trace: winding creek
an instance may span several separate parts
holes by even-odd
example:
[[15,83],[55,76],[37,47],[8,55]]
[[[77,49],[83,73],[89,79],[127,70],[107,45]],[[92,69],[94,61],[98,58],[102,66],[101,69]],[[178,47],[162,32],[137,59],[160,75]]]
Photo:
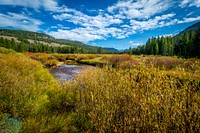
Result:
[[81,69],[84,69],[88,66],[84,65],[68,65],[64,64],[59,67],[52,68],[50,71],[51,74],[60,81],[63,82],[70,80],[75,80],[74,77],[75,74],[79,74]]

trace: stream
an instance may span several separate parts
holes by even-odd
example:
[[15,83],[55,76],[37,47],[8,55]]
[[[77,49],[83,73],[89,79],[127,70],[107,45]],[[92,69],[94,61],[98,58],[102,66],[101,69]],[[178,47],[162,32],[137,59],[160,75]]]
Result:
[[64,64],[64,65],[59,66],[61,67],[52,68],[50,71],[51,74],[61,82],[64,82],[70,80],[75,80],[74,77],[75,74],[79,74],[81,69],[84,69],[88,66],[84,65],[68,65]]

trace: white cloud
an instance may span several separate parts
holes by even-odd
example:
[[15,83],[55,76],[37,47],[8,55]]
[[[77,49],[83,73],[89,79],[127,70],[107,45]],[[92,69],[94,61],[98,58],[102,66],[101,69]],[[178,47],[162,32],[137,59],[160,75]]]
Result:
[[22,6],[32,8],[37,10],[42,7],[43,8],[48,11],[57,11],[59,8],[57,2],[54,0],[1,0],[0,5],[9,5],[18,6]]
[[192,6],[200,7],[200,0],[196,0]]
[[122,28],[116,28],[116,25],[122,24],[123,22],[121,19],[115,18],[112,16],[108,14],[103,14],[102,11],[98,15],[94,16],[90,16],[83,13],[74,9],[64,8],[61,12],[60,14],[54,15],[53,14],[53,18],[57,20],[70,22],[76,25],[78,28],[67,30],[59,30],[56,32],[50,32],[49,34],[55,37],[60,38],[65,37],[65,39],[70,39],[75,40],[75,38],[78,39],[83,42],[87,43],[94,40],[101,39],[105,39],[109,37],[114,37],[120,39],[127,37],[130,33],[126,33]]
[[200,20],[200,15],[199,17],[191,18],[183,18],[183,20],[174,19],[172,18],[176,15],[173,13],[164,15],[160,16],[157,16],[151,19],[141,21],[135,20],[130,20],[130,22],[132,30],[136,32],[137,31],[141,31],[148,30],[152,29],[159,28],[167,26],[170,26],[176,24],[187,23]]
[[110,15],[106,14],[104,16],[100,15],[96,16],[89,16],[78,11],[73,11],[69,13],[63,13],[59,15],[53,15],[54,19],[62,21],[65,20],[69,22],[71,22],[77,25],[83,26],[86,27],[91,26],[95,27],[99,27],[100,28],[109,26],[113,24],[121,24],[123,21],[119,19],[117,19]]
[[182,3],[181,1],[179,6],[183,8],[184,7],[189,3],[192,1],[190,0],[183,0]]
[[[47,11],[51,11],[52,17],[57,20],[64,22],[73,23],[77,28],[70,28],[64,25],[56,24],[50,28],[57,31],[47,31],[47,33],[57,38],[60,38],[74,40],[78,40],[87,43],[95,40],[102,39],[106,39],[110,37],[119,39],[123,39],[140,31],[158,28],[173,25],[177,23],[186,23],[198,20],[200,20],[200,17],[194,18],[185,18],[181,20],[174,19],[176,14],[174,13],[163,14],[163,12],[167,10],[176,3],[179,3],[181,7],[188,6],[200,5],[200,0],[184,0],[181,2],[174,2],[171,0],[126,0],[128,1],[119,0],[115,5],[111,6],[104,10],[100,9],[97,11],[96,15],[89,15],[77,10],[68,7],[64,5],[59,6],[56,0],[17,0],[1,0],[0,5],[5,5],[22,6],[38,10],[42,8]],[[21,28],[27,30],[31,30],[36,31],[40,30],[39,26],[43,23],[39,20],[34,19],[24,14],[9,13],[7,14],[0,14],[0,25],[3,27],[14,27]],[[134,41],[134,46],[137,45]]]
[[192,7],[193,6],[200,7],[200,0],[184,0],[180,2],[179,6],[182,8],[183,8],[187,6]]
[[167,37],[171,37],[175,35],[173,34],[165,34],[161,36]]
[[[67,8],[63,8],[63,10],[59,13],[57,15],[53,15],[53,18],[57,20],[70,22],[76,25],[78,28],[74,29],[64,30],[59,30],[55,32],[50,32],[49,34],[57,38],[61,38],[70,39],[74,40],[77,39],[80,41],[87,43],[94,40],[101,39],[105,39],[111,37],[113,37],[119,39],[123,39],[131,35],[136,33],[137,29],[141,31],[165,26],[173,25],[178,20],[172,20],[170,19],[176,15],[177,14],[173,13],[172,13],[160,16],[157,16],[153,19],[144,20],[140,21],[133,19],[135,18],[131,19],[127,18],[126,20],[122,20],[125,18],[121,18],[122,14],[111,15],[107,13],[103,14],[101,13],[96,16],[90,16],[76,10]],[[131,4],[132,1],[129,1],[128,4],[125,2],[121,2],[120,6],[125,6]],[[109,12],[110,11],[114,10],[115,6],[108,8]],[[138,9],[140,7],[142,7],[137,3]],[[145,10],[147,10],[146,7]]]
[[170,19],[176,15],[173,13],[170,14],[168,14],[160,16],[156,16],[155,18],[147,20],[142,21],[132,20],[130,22],[132,26],[132,29],[136,31],[138,30],[140,31],[152,29],[156,28],[161,27],[172,25],[176,23],[177,21],[176,19],[172,20]]
[[51,26],[52,29],[70,29],[70,27],[63,26],[62,24],[58,24],[55,26]]
[[188,13],[186,16],[190,16],[195,13],[193,12]]
[[38,27],[44,23],[39,20],[31,18],[30,17],[23,14],[19,14],[8,12],[8,14],[1,14],[0,12],[0,26],[3,27],[9,27],[20,28],[25,30],[34,31],[38,31],[41,29]]
[[56,31],[47,32],[47,34],[48,34],[55,37],[56,38],[61,38],[73,40],[78,40],[82,42],[87,43],[96,40],[104,40],[109,37],[112,37],[120,39],[125,38],[129,35],[130,35],[130,33],[118,28],[113,27],[107,28],[88,27],[83,28],[80,27],[78,28],[66,30],[63,30],[59,29]]
[[184,18],[184,19],[177,22],[179,24],[192,22],[200,20],[200,16],[194,18],[190,17],[192,18]]
[[129,43],[130,45],[136,47],[134,46],[138,46],[143,45],[143,44],[139,42],[129,41]]
[[53,31],[48,33],[48,34],[57,38],[74,40],[78,40],[82,42],[86,43],[90,41],[99,39],[103,39],[105,38],[101,35],[95,34],[91,34],[91,31],[89,29],[85,29],[77,28],[79,29],[69,30],[64,30],[58,29],[58,31]]
[[48,11],[57,11],[59,9],[58,6],[57,2],[54,0],[41,0],[42,4],[43,7]]
[[117,13],[118,17],[122,16],[123,19],[125,15],[128,19],[138,18],[141,19],[147,19],[170,8],[173,4],[173,1],[169,0],[139,0],[135,1],[131,0],[126,0],[128,1],[120,1],[116,4],[113,6],[108,7],[108,9],[107,9],[110,13],[115,14]]
[[162,35],[156,36],[156,38],[161,37],[171,37],[177,35],[175,34],[164,34]]
[[[67,26],[58,24],[50,27],[50,28],[58,31],[47,31],[47,33],[57,38],[62,38],[66,39],[77,40],[87,43],[94,40],[101,39],[106,39],[110,37],[113,37],[118,39],[122,39],[136,33],[137,30],[145,30],[154,28],[159,27],[155,24],[158,24],[160,27],[168,25],[172,25],[174,22],[168,19],[176,15],[172,13],[166,15],[158,16],[153,19],[148,19],[151,17],[166,10],[170,7],[168,0],[139,0],[135,1],[131,0],[125,1],[120,1],[116,4],[109,7],[105,10],[100,9],[96,16],[90,16],[74,9],[66,7],[65,5],[59,6],[56,0],[30,0],[32,1],[24,0],[17,1],[11,0],[2,0],[0,5],[5,5],[22,6],[38,10],[42,8],[48,11],[52,11],[52,15],[55,20],[70,22],[74,24],[78,28],[71,29]],[[14,27],[21,28],[29,31],[31,26],[31,30],[36,31],[40,30],[39,26],[43,23],[38,20],[29,17],[24,14],[14,14],[10,13],[6,15],[1,13],[0,20],[1,20],[0,25],[7,27]],[[136,18],[142,21],[135,20]]]

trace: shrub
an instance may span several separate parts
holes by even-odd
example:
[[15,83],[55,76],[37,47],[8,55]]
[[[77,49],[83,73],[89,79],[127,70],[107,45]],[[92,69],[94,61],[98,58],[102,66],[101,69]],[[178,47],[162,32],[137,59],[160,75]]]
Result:
[[1,47],[0,48],[0,53],[7,54],[12,53],[10,54],[15,54],[17,52],[11,49],[8,49]]
[[52,60],[46,60],[44,64],[44,67],[49,68],[56,67],[58,63],[58,61],[54,59],[50,59]]
[[127,54],[122,54],[124,55],[114,55],[110,57],[108,57],[104,56],[103,59],[104,60],[106,60],[108,65],[111,65],[113,67],[122,69],[127,68],[133,68],[134,66],[139,64],[139,62],[131,56]]
[[169,70],[174,69],[178,67],[183,67],[183,64],[184,60],[182,59],[167,57],[157,57],[151,58],[147,57],[146,60],[146,64],[148,65],[152,65],[150,64],[155,65],[153,66],[157,68]]
[[22,132],[53,132],[51,131],[60,132],[67,132],[67,124],[69,120],[70,122],[69,112],[71,112],[73,106],[75,109],[75,101],[73,101],[76,93],[70,91],[70,87],[63,87],[66,89],[62,89],[59,84],[48,71],[48,70],[43,68],[42,64],[36,61],[26,57],[22,55],[10,54],[2,54],[0,57],[0,103],[0,120],[9,116],[15,116],[21,120],[22,128]]
[[200,91],[196,88],[199,88],[199,81],[194,81],[191,76],[185,79],[165,75],[163,72],[156,68],[147,68],[143,63],[133,69],[109,69],[105,68],[101,69],[93,69],[84,70],[82,74],[77,77],[79,87],[79,95],[80,99],[77,108],[77,113],[72,124],[80,132],[199,132],[199,127],[200,116],[199,112],[200,108],[198,105],[200,104]]

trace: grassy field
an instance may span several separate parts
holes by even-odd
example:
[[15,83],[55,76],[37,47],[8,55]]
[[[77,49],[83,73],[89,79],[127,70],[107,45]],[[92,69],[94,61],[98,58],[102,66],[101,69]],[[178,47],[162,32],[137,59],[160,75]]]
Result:
[[[143,64],[148,68],[149,67],[153,67],[158,69],[164,73],[167,74],[171,75],[184,77],[184,74],[188,77],[187,75],[192,75],[193,78],[200,80],[200,59],[190,58],[192,59],[184,59],[175,57],[159,56],[148,56],[142,55],[138,56],[125,54],[76,54],[56,54],[34,53],[25,53],[23,54],[33,59],[39,61],[43,64],[45,68],[55,67],[62,62],[66,64],[72,64],[70,65],[76,64],[74,65],[81,64],[90,65],[100,67],[106,66],[109,67],[121,69],[133,69],[137,64],[137,66]],[[184,71],[184,73],[181,72]]]
[[[0,130],[5,124],[3,120],[10,116],[14,116],[19,118],[22,125],[21,132],[83,132],[88,133],[97,132],[134,132],[138,133],[143,132],[200,132],[200,59],[183,59],[175,57],[147,56],[142,55],[138,56],[124,54],[120,55],[88,54],[55,54],[33,53],[26,53],[20,54],[10,50],[0,48],[0,121]],[[81,74],[76,75],[76,82],[68,82],[61,84],[52,77],[47,68],[56,66],[60,62],[75,64],[84,64],[98,66],[96,67],[89,67],[81,71]]]

